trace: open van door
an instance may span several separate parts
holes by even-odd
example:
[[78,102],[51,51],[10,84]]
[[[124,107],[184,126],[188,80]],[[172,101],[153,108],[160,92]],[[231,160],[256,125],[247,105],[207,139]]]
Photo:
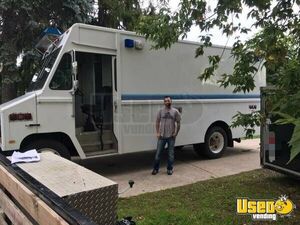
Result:
[[117,60],[116,56],[112,56],[112,86],[113,104],[113,131],[115,139],[115,148],[118,149],[118,143],[120,135],[119,134],[119,116],[118,118],[120,103],[119,105],[118,92],[118,87],[117,82],[118,84],[117,75]]

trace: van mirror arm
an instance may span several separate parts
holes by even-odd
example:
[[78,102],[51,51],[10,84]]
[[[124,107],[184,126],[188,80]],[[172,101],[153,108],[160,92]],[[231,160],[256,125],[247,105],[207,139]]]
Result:
[[78,80],[74,80],[73,83],[73,89],[75,93],[78,89],[79,85],[78,84]]
[[73,61],[75,62],[72,62],[72,73],[75,78],[76,81],[77,77],[78,67],[77,61]]
[[78,65],[77,61],[73,61],[72,64],[72,68],[73,84],[73,92],[75,93],[78,89],[79,84],[78,83],[77,77],[78,69]]

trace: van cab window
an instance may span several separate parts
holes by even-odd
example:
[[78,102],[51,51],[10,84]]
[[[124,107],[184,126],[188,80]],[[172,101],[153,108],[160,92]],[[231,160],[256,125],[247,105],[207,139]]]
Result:
[[54,90],[70,90],[72,87],[72,66],[71,68],[72,62],[71,55],[67,53],[65,54],[64,54],[59,64],[51,81],[49,87]]
[[54,51],[49,51],[49,53],[45,55],[45,56],[40,63],[41,67],[40,71],[36,73],[33,77],[29,86],[27,90],[29,92],[42,89],[47,79],[61,49],[61,48],[57,49],[52,50]]

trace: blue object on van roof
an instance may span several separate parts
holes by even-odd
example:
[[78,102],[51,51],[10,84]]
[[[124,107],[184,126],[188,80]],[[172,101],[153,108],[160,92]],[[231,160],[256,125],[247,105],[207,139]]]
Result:
[[42,33],[42,36],[49,35],[58,36],[62,35],[62,32],[56,27],[50,27],[46,28]]
[[125,47],[128,48],[133,48],[134,46],[134,40],[130,39],[125,39]]

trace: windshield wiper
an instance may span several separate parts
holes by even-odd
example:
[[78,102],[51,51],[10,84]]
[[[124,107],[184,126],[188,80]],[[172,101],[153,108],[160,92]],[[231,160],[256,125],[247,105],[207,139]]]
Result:
[[[44,52],[46,53],[43,54],[42,60],[48,56],[49,55],[53,53],[57,48],[58,47],[53,44],[51,44],[49,48],[47,49],[48,50]],[[48,51],[49,50],[50,48],[50,51]]]

